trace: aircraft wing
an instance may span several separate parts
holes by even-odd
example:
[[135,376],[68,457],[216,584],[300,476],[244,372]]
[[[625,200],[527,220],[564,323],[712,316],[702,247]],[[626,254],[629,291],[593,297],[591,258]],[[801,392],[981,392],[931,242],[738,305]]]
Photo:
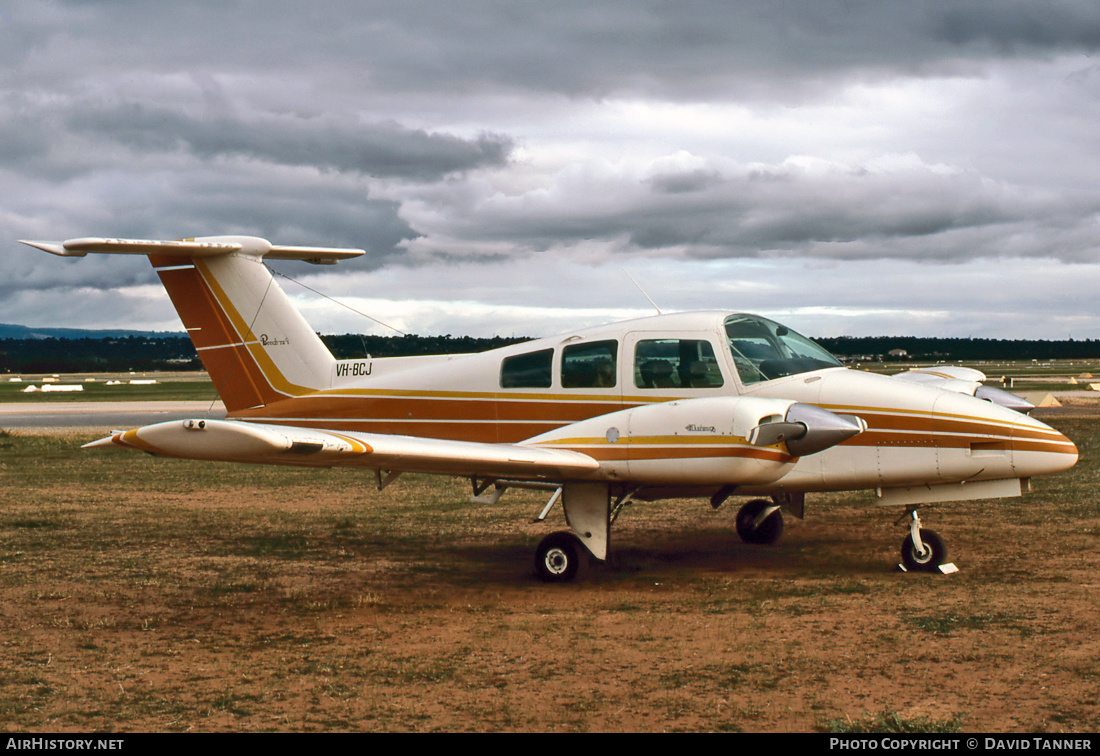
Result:
[[1023,413],[1030,411],[1035,406],[1020,397],[998,388],[985,386],[981,382],[988,379],[985,374],[975,369],[958,366],[935,366],[937,367],[915,369],[892,376],[893,378],[969,395],[995,403]]
[[346,466],[393,472],[419,472],[467,477],[506,478],[533,481],[579,481],[629,478],[635,481],[682,479],[696,483],[771,482],[785,475],[797,457],[810,455],[843,442],[867,429],[865,421],[789,400],[742,397],[711,397],[639,406],[575,422],[518,443],[489,443],[264,424],[246,421],[196,419],[164,422],[112,434],[85,447],[131,448],[162,456],[193,459],[325,467]]
[[987,380],[987,376],[979,370],[958,366],[936,366],[927,368],[918,368],[894,375],[893,378],[924,384],[945,386],[957,380],[961,384],[971,384],[980,383]]
[[346,466],[380,470],[450,474],[466,477],[473,475],[559,480],[583,478],[599,470],[599,463],[588,455],[568,450],[506,444],[481,443],[355,432],[342,432],[234,421],[192,419],[158,423],[127,431],[120,431],[84,446],[133,448],[161,456],[195,459],[327,467]]

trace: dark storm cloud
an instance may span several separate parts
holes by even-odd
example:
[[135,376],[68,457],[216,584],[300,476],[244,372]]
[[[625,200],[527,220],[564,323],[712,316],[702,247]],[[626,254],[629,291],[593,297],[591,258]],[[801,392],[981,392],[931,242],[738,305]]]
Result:
[[0,164],[47,172],[55,176],[73,175],[98,165],[119,162],[121,148],[143,154],[189,153],[204,161],[224,157],[242,157],[279,164],[360,173],[368,176],[433,181],[452,173],[505,165],[514,145],[508,137],[486,133],[472,139],[404,127],[395,122],[361,123],[350,117],[324,116],[306,117],[265,112],[251,117],[197,116],[152,102],[106,105],[90,100],[37,102],[21,93],[0,94]]
[[1087,0],[1050,3],[1021,1],[1004,3],[973,2],[943,5],[935,17],[933,28],[939,38],[953,45],[981,50],[984,46],[1002,53],[1019,53],[1031,50],[1096,50],[1100,45],[1100,6]]
[[[873,289],[853,260],[910,266],[916,261],[986,261],[999,257],[1089,260],[1100,251],[1100,198],[1093,188],[1100,145],[1095,135],[1098,65],[1086,57],[1100,49],[1100,4],[1067,0],[856,2],[849,0],[730,2],[473,0],[462,4],[419,0],[152,3],[126,0],[93,3],[33,0],[0,9],[0,236],[9,239],[94,235],[168,238],[225,233],[259,234],[280,242],[365,247],[369,256],[338,268],[355,289],[358,272],[387,265],[397,282],[410,272],[398,262],[437,271],[459,259],[474,280],[495,280],[505,260],[518,280],[528,270],[535,291],[545,284],[545,249],[565,265],[631,256],[678,270],[772,259],[784,278],[802,276],[815,291],[823,278],[790,264],[795,257],[847,268],[843,290]],[[17,247],[1,257],[0,300],[28,293],[63,302],[74,286],[125,287],[154,281],[147,267],[108,257],[71,262]],[[387,293],[387,297],[421,296],[416,280]],[[578,284],[571,303],[601,296]]]
[[95,76],[101,71],[216,71],[260,82],[265,76],[288,84],[304,74],[333,92],[453,95],[487,91],[553,91],[580,98],[632,93],[676,99],[745,95],[782,99],[851,75],[881,76],[887,72],[928,72],[1000,55],[1042,56],[1095,51],[1100,45],[1100,6],[1082,0],[975,2],[930,0],[896,3],[845,0],[675,3],[662,0],[564,0],[552,4],[495,0],[457,4],[420,0],[330,0],[307,4],[278,0],[269,2],[155,4],[135,2],[31,4],[45,11],[19,9],[0,34],[0,59],[42,81],[56,81],[79,64],[78,75]]
[[994,3],[910,2],[905,3],[781,0],[765,3],[735,2],[624,2],[567,2],[548,4],[501,2],[466,4],[385,3],[385,22],[356,29],[381,57],[401,64],[374,68],[372,55],[363,60],[376,85],[388,88],[433,89],[441,76],[460,89],[511,87],[522,90],[549,90],[574,96],[651,95],[674,99],[743,96],[784,99],[853,75],[879,77],[889,72],[919,73],[944,70],[987,59],[991,52],[1045,56],[1100,48],[1100,9],[1093,3],[1068,1],[1036,3],[1024,0]]
[[462,202],[442,213],[434,208],[439,230],[448,238],[512,240],[535,252],[590,241],[628,240],[622,251],[663,252],[674,257],[703,259],[801,255],[838,259],[895,258],[947,261],[1021,254],[1009,242],[1019,239],[1022,230],[1044,223],[1042,254],[1072,258],[1071,249],[1057,249],[1056,239],[1067,239],[1083,224],[1092,226],[1100,211],[1100,197],[1084,198],[1075,206],[1051,195],[990,181],[973,172],[947,171],[909,159],[890,167],[873,170],[812,161],[792,161],[772,166],[727,166],[658,171],[641,180],[627,171],[584,179],[599,189],[583,196],[573,177],[561,176],[553,187],[510,198],[492,196],[479,203]]
[[398,177],[424,181],[435,180],[454,172],[504,165],[512,148],[511,139],[489,133],[468,141],[451,135],[406,128],[395,122],[362,124],[347,118],[328,116],[304,117],[281,114],[264,114],[248,120],[228,117],[201,118],[162,107],[133,103],[108,108],[83,106],[75,108],[67,120],[72,129],[85,135],[92,131],[102,138],[144,152],[171,152],[180,148],[205,159],[227,156],[240,156],[289,165],[302,165],[341,171],[353,171],[376,177]]

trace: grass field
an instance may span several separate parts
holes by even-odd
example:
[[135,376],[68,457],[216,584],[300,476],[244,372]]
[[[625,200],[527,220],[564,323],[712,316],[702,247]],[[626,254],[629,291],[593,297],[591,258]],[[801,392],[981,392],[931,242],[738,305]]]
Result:
[[927,508],[921,518],[945,537],[960,572],[946,577],[894,572],[904,530],[865,494],[811,497],[805,522],[788,518],[784,538],[773,548],[744,546],[732,532],[734,505],[715,512],[698,500],[632,505],[615,525],[612,562],[593,569],[586,582],[550,587],[536,581],[530,564],[539,537],[563,526],[559,509],[543,524],[530,523],[545,499],[514,491],[493,507],[469,502],[468,483],[406,475],[380,493],[367,473],[197,463],[77,448],[97,435],[1,435],[0,444],[0,724],[6,731],[666,731],[846,731],[866,729],[1002,732],[1086,732],[1100,729],[1098,569],[1100,565],[1100,420],[1064,419],[1055,423],[1079,445],[1083,460],[1069,473],[1035,481],[1036,492],[1019,499]]
[[[136,375],[124,374],[91,374],[65,375],[60,378],[59,383],[81,385],[83,390],[76,392],[24,392],[29,384],[41,388],[43,376],[21,376],[21,382],[0,381],[0,403],[162,401],[214,401],[218,396],[215,388],[206,374],[202,372],[189,373],[152,373]],[[132,378],[157,380],[156,384],[128,384]],[[124,382],[119,385],[107,385],[107,380],[119,380]]]

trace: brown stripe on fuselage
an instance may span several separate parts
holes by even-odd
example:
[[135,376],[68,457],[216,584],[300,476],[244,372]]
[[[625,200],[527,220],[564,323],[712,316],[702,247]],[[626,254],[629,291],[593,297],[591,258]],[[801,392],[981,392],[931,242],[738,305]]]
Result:
[[846,441],[844,445],[867,447],[880,446],[899,447],[903,446],[916,447],[965,448],[984,439],[1004,443],[1012,450],[1078,454],[1076,447],[1056,430],[1040,428],[1023,424],[977,417],[966,418],[955,415],[904,413],[849,407],[824,407],[831,411],[857,415],[866,421],[869,427],[865,432]]
[[483,395],[476,398],[459,398],[434,396],[429,392],[409,392],[405,396],[382,395],[369,395],[350,397],[319,393],[286,399],[268,407],[261,413],[266,417],[307,417],[321,419],[360,419],[383,420],[425,419],[515,422],[532,420],[571,423],[623,409],[624,405],[603,398],[599,401],[582,402],[570,401],[535,401],[515,402],[499,395]]

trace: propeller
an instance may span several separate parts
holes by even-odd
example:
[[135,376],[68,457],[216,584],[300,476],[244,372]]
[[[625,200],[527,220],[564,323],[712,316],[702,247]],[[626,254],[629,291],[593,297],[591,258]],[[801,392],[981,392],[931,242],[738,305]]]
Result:
[[850,415],[840,415],[809,404],[795,403],[790,406],[782,420],[762,423],[752,428],[747,439],[751,445],[768,446],[786,442],[788,451],[794,456],[805,456],[825,450],[861,433],[867,428],[866,422],[858,417]]
[[976,398],[986,400],[991,402],[1025,414],[1031,410],[1035,409],[1035,405],[1016,395],[998,388],[986,386],[979,386],[975,391],[974,395]]

